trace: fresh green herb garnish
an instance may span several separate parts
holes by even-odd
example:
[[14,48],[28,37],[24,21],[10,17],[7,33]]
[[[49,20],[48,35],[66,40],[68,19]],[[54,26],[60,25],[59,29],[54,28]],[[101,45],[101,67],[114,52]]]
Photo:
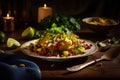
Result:
[[80,28],[80,23],[79,25],[80,19],[76,19],[73,17],[67,16],[69,15],[59,14],[54,14],[51,16],[49,16],[45,18],[39,23],[38,22],[38,27],[42,30],[46,30],[51,32],[55,34],[60,33],[65,33],[69,34],[75,31],[75,30],[79,30]]

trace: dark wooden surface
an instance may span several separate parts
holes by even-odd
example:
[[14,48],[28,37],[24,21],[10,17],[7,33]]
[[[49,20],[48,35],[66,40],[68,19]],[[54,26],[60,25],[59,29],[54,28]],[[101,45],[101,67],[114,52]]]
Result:
[[[59,62],[55,62],[47,61],[32,57],[28,56],[24,54],[20,51],[16,51],[13,53],[18,54],[24,56],[25,58],[34,62],[37,63],[41,70],[42,78],[45,79],[52,79],[50,80],[57,79],[78,79],[76,78],[81,79],[88,79],[92,78],[103,79],[107,78],[118,79],[120,78],[120,56],[119,56],[113,60],[111,61],[102,61],[94,64],[80,71],[72,73],[67,71],[66,68],[70,66],[72,66],[78,64],[86,63],[87,62],[95,59],[100,57],[103,53],[104,52],[98,52],[92,55],[86,57],[74,59],[72,60]],[[93,32],[88,29],[84,28],[83,27],[80,31],[76,32],[80,37],[81,38],[87,39],[92,41],[94,42],[103,40],[107,38],[108,38],[110,37],[104,34],[98,34]],[[21,44],[29,40],[26,40],[22,39],[21,34],[23,30],[24,29],[19,29],[15,31],[10,33],[6,33],[7,37],[6,35],[7,38],[10,37],[14,38],[20,42]],[[15,51],[8,48],[7,47],[5,42],[4,44],[0,44],[0,49],[4,50],[5,51]]]

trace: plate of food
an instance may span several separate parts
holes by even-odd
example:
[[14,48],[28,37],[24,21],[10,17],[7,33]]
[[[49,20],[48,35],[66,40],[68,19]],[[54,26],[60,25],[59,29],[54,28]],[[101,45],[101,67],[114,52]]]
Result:
[[38,39],[31,40],[22,44],[21,47],[21,51],[25,54],[29,56],[35,57],[38,58],[49,61],[62,61],[78,58],[88,56],[93,54],[98,51],[98,46],[93,42],[89,40],[84,39],[80,39],[77,35],[73,34],[64,34],[66,33],[58,34],[54,34],[46,33],[43,35]]

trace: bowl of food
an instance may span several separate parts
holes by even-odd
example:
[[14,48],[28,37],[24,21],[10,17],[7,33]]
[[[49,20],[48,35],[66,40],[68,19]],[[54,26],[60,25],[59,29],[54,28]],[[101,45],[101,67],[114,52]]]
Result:
[[109,32],[109,30],[113,29],[117,27],[118,27],[119,23],[119,20],[109,18],[101,17],[86,17],[88,18],[83,18],[82,21],[88,28],[89,26],[89,29],[95,32],[100,32],[104,33]]

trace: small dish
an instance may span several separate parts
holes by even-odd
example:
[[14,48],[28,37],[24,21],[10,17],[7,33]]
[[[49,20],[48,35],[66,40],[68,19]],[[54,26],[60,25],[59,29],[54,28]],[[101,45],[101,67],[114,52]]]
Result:
[[100,33],[104,33],[109,32],[109,30],[113,29],[117,27],[118,27],[119,23],[119,20],[111,19],[111,18],[97,17],[86,17],[88,18],[84,18],[82,19],[83,23],[85,23],[88,28],[89,26],[89,29],[95,32]]

